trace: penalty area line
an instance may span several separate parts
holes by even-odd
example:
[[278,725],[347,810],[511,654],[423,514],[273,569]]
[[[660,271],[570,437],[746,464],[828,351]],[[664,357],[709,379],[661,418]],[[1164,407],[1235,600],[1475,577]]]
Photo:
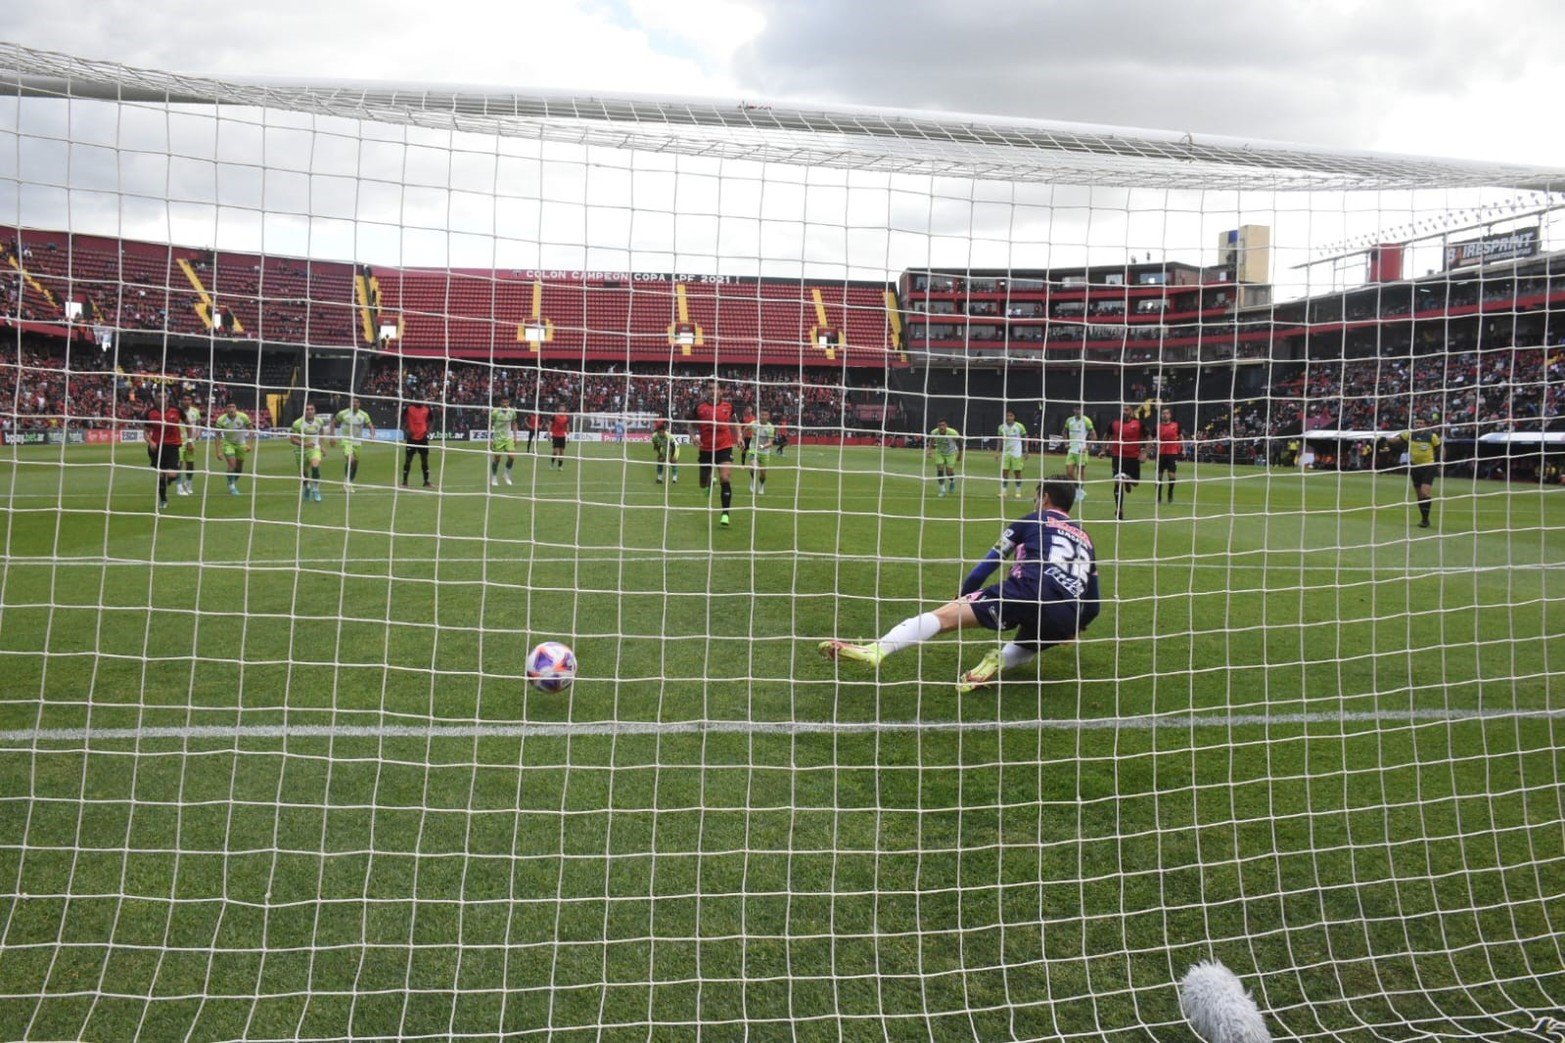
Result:
[[1018,731],[1167,731],[1332,724],[1408,724],[1514,720],[1565,720],[1565,709],[1417,709],[1290,713],[1142,715],[1123,717],[978,721],[755,721],[721,720],[656,722],[638,721],[545,722],[477,722],[453,724],[248,724],[125,727],[39,728],[0,730],[0,744],[11,746],[44,742],[96,742],[158,740],[330,739],[464,739],[602,736],[733,734],[789,736]]

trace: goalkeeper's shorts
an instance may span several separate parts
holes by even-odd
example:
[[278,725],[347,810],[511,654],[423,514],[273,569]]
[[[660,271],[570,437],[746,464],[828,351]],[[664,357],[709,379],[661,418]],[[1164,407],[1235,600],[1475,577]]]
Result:
[[1040,651],[1077,637],[1099,614],[1100,605],[1097,600],[1077,598],[1045,581],[1045,594],[1010,581],[984,588],[967,596],[980,626],[1001,632],[1016,630],[1014,639],[1017,643],[1034,645]]

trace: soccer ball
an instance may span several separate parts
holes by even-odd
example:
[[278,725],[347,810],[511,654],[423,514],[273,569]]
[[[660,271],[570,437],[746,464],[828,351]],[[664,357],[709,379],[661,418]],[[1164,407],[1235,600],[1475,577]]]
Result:
[[563,643],[547,641],[535,647],[527,656],[526,671],[529,683],[540,691],[554,693],[563,691],[571,685],[577,673],[577,660],[572,650]]

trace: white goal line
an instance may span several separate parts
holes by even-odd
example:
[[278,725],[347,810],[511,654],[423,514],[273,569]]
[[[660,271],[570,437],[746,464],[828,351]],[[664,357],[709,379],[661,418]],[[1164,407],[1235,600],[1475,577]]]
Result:
[[1118,717],[976,721],[741,721],[737,720],[645,721],[598,721],[567,723],[355,724],[250,724],[123,727],[32,728],[0,731],[0,743],[9,746],[30,743],[164,740],[397,738],[458,739],[710,734],[805,735],[1019,731],[1188,730],[1202,728],[1268,727],[1336,723],[1452,723],[1505,720],[1565,720],[1565,708],[1552,709],[1430,709],[1278,713],[1141,715]]
[[[711,548],[627,548],[620,553],[592,554],[378,555],[224,558],[216,556],[186,559],[137,558],[108,555],[0,555],[0,566],[14,566],[172,568],[263,568],[274,571],[277,567],[372,564],[457,564],[486,563],[496,565],[580,563],[638,563],[660,559],[705,560],[713,556]],[[1194,562],[1187,555],[1162,558],[1118,558],[1107,563],[1122,566],[1155,565],[1170,569],[1241,570],[1403,574],[1416,577],[1516,571],[1565,569],[1565,561],[1440,566],[1402,565],[1359,565],[1336,562],[1313,564],[1303,560],[1280,563],[1261,561]],[[722,549],[722,556],[733,559],[789,559],[835,561],[842,557],[835,553],[739,547]],[[1358,546],[1306,548],[1266,552],[1276,555],[1340,554],[1344,550],[1361,550]],[[966,562],[967,558],[926,559],[880,554],[877,560],[923,564],[939,561]],[[397,540],[439,540],[434,533],[395,534]],[[370,573],[355,578],[430,579]],[[516,547],[536,546],[516,540]]]

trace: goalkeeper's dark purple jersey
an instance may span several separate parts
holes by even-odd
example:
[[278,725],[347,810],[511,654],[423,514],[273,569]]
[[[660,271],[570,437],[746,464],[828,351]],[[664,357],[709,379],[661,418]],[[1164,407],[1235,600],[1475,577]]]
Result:
[[[960,595],[971,604],[977,622],[996,631],[1017,631],[1014,640],[1042,649],[1073,639],[1099,615],[1099,583],[1092,540],[1066,513],[1053,509],[1025,516],[1005,529],[997,543],[964,581]],[[996,566],[1009,557],[1002,582],[991,586],[980,586]]]
[[[1094,546],[1090,537],[1065,512],[1051,509],[1028,514],[1004,529],[989,559],[992,567],[995,557],[1011,559],[1000,587],[1002,597],[1019,601],[1056,602],[1064,600],[1097,601],[1099,596]],[[989,570],[980,567],[963,587],[963,595],[976,590]]]

